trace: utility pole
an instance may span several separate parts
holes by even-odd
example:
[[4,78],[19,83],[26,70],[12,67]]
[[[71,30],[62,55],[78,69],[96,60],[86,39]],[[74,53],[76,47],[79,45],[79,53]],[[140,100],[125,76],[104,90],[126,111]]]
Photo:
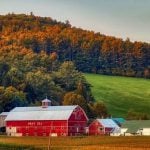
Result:
[[50,140],[51,134],[49,132],[49,136],[48,145],[48,150],[50,150],[51,142],[51,138]]
[[53,127],[53,122],[51,122],[50,127],[49,133],[48,146],[48,150],[52,149],[51,148],[51,127]]

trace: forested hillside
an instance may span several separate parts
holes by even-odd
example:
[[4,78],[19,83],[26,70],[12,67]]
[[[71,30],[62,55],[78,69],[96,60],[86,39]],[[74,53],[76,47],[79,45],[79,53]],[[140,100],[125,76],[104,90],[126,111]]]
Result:
[[0,111],[8,111],[13,108],[17,106],[34,105],[40,105],[41,100],[47,97],[51,99],[53,105],[58,105],[62,104],[64,95],[70,92],[75,92],[76,95],[80,95],[86,106],[89,101],[93,101],[93,100],[89,85],[86,81],[84,77],[81,73],[77,71],[73,63],[68,61],[61,63],[58,62],[56,53],[52,53],[48,55],[43,51],[37,54],[24,48],[25,49],[12,49],[14,50],[8,48],[4,51],[0,51]]
[[150,44],[147,43],[137,42],[132,43],[128,38],[125,42],[121,39],[113,37],[103,35],[99,33],[94,33],[93,31],[89,31],[74,27],[73,28],[67,20],[65,23],[55,21],[51,18],[42,17],[34,16],[32,12],[31,15],[26,15],[22,14],[18,15],[13,14],[9,14],[5,16],[0,16],[0,49],[1,53],[14,50],[17,52],[14,55],[20,51],[26,50],[24,51],[28,52],[32,51],[39,54],[42,50],[48,54],[55,52],[57,54],[59,62],[63,62],[67,60],[73,61],[78,70],[84,72],[100,73],[101,74],[115,75],[143,77],[150,78]]
[[90,86],[81,72],[91,72],[112,75],[132,76],[150,78],[150,44],[138,42],[133,43],[128,39],[125,41],[114,37],[110,37],[94,32],[72,27],[68,21],[64,23],[48,18],[35,16],[31,13],[30,15],[26,15],[22,14],[18,15],[13,14],[9,14],[5,16],[0,16],[0,111],[8,111],[17,106],[40,105],[40,101],[47,96],[47,97],[51,99],[53,105],[80,105],[85,110],[89,117],[105,117],[110,116],[103,102],[95,102],[90,89]]

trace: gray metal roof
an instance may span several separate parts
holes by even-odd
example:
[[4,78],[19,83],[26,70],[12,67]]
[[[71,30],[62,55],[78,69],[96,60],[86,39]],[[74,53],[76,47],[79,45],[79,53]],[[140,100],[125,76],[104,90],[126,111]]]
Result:
[[1,116],[6,116],[10,113],[8,112],[2,112],[0,115]]
[[13,121],[30,120],[68,120],[74,109],[78,107],[78,105],[73,105],[75,106],[50,106],[46,108],[38,107],[17,107],[12,110],[8,115],[5,120],[6,121]]
[[101,125],[102,123],[102,127],[103,126],[106,128],[119,128],[119,126],[111,119],[96,119],[98,120]]

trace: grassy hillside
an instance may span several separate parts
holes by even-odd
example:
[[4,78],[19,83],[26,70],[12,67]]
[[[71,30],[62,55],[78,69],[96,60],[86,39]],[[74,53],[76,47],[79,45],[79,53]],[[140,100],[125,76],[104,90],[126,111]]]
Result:
[[135,78],[122,77],[110,76],[99,75],[91,74],[85,74],[85,76],[88,81],[92,86],[92,91],[94,96],[97,101],[104,101],[104,102],[107,106],[110,113],[114,116],[121,117],[121,116],[125,116],[128,110],[131,109],[132,109],[138,112],[144,112],[148,114],[150,114],[150,80]]

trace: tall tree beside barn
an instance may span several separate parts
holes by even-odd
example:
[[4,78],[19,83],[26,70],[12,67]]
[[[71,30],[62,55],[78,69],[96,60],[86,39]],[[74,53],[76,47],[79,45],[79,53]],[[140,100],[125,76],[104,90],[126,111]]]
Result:
[[87,111],[87,103],[83,96],[78,94],[74,92],[69,92],[65,94],[63,100],[63,105],[78,105],[82,108],[83,108],[86,113]]
[[89,103],[91,104],[89,106],[92,113],[93,117],[104,118],[108,117],[109,115],[106,107],[104,103],[102,102],[97,102],[93,103]]
[[1,86],[0,89],[0,110],[3,111],[9,111],[13,108],[17,106],[23,106],[27,104],[26,100],[25,102],[26,97],[25,93],[22,92],[11,86],[10,86],[6,88]]

